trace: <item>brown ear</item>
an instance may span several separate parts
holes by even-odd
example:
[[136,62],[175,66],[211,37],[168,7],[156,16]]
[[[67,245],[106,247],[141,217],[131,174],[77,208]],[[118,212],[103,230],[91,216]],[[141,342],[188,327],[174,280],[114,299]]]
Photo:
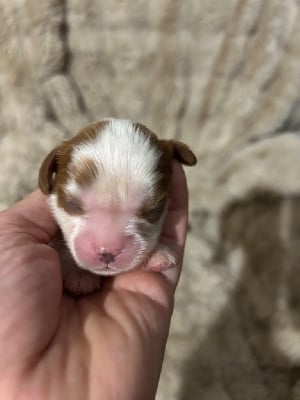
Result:
[[59,148],[60,147],[57,147],[54,149],[47,155],[42,164],[39,171],[39,186],[41,190],[44,194],[50,194],[53,188],[55,181],[55,176],[54,176],[57,169],[57,156]]
[[173,157],[180,162],[185,165],[192,166],[196,164],[197,163],[197,159],[195,155],[191,150],[185,143],[175,140],[170,140],[170,142],[173,148]]

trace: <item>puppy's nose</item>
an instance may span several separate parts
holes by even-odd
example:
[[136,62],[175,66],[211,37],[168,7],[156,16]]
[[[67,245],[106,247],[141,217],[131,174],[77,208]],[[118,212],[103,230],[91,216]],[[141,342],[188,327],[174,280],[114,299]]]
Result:
[[99,254],[99,260],[107,264],[114,262],[115,258],[115,257],[112,253],[108,253],[104,252]]
[[99,260],[107,264],[114,262],[116,257],[121,254],[122,250],[118,249],[101,249],[101,250],[99,253]]

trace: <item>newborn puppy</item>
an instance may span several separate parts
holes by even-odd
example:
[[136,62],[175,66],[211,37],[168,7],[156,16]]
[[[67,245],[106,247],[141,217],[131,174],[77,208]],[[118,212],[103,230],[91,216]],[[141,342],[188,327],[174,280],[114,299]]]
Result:
[[73,138],[60,144],[46,158],[42,164],[39,175],[39,186],[43,193],[49,195],[49,203],[62,234],[53,241],[52,246],[57,249],[61,258],[64,289],[77,295],[90,293],[100,288],[100,275],[109,276],[139,268],[160,271],[170,267],[176,263],[175,256],[169,248],[158,243],[164,218],[168,204],[173,157],[185,165],[195,165],[196,157],[186,145],[174,140],[159,140],[155,134],[141,124],[119,119],[107,119],[92,124],[83,129]]

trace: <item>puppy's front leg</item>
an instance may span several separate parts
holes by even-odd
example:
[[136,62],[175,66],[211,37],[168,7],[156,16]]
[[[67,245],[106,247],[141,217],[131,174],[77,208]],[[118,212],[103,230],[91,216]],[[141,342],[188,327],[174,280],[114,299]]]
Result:
[[151,254],[147,261],[146,261],[144,265],[144,269],[148,271],[158,271],[156,272],[162,271],[174,266],[176,263],[176,257],[174,253],[167,245],[159,244],[158,244],[155,249]]

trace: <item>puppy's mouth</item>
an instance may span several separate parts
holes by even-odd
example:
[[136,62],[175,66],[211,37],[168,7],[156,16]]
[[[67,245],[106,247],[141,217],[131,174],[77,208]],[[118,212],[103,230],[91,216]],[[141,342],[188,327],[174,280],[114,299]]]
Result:
[[103,251],[98,254],[98,263],[96,263],[92,266],[87,266],[86,268],[91,272],[95,274],[108,276],[111,275],[115,275],[130,269],[130,266],[126,265],[119,261],[121,254],[122,256],[122,251],[118,251],[114,254],[107,252],[103,252]]
[[97,275],[110,276],[116,275],[130,270],[133,268],[129,267],[122,267],[124,268],[117,267],[112,265],[114,264],[108,264],[99,266],[91,267],[86,267],[86,269],[90,271],[92,273]]

